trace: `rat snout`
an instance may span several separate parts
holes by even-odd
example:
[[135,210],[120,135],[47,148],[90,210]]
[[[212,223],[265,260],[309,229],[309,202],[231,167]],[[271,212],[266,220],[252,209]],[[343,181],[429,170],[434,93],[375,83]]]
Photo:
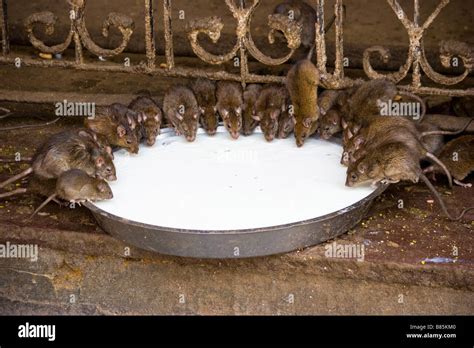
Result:
[[110,174],[112,175],[108,175],[106,178],[107,181],[115,181],[117,180],[117,176],[114,174]]
[[265,134],[265,137],[266,141],[270,142],[274,140],[274,135],[270,134]]
[[231,133],[230,133],[232,138],[235,140],[237,140],[239,138],[240,134],[239,132],[235,131],[231,131]]
[[152,138],[148,138],[147,141],[147,145],[149,146],[153,146],[155,144],[156,140],[154,137]]
[[216,133],[216,129],[209,129],[208,128],[207,133],[209,136],[214,136]]
[[296,141],[297,147],[302,147],[304,144],[304,138],[300,137],[296,138]]
[[195,140],[196,136],[197,135],[192,134],[194,135],[188,135],[186,136],[186,140],[189,142],[193,142]]
[[349,175],[346,179],[345,186],[349,187],[353,187],[354,185],[354,183],[350,180]]

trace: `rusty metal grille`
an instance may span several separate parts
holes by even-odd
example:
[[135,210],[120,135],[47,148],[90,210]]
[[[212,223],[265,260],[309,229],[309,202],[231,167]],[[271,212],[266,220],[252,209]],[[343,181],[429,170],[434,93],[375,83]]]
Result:
[[[109,14],[103,23],[102,34],[107,37],[110,27],[116,27],[122,35],[122,42],[115,49],[106,49],[99,46],[92,40],[85,26],[85,9],[87,0],[69,0],[70,8],[70,30],[65,41],[59,45],[48,46],[35,36],[33,29],[38,23],[46,26],[46,34],[51,34],[57,21],[56,16],[50,12],[41,12],[32,14],[25,19],[24,24],[29,40],[33,46],[41,52],[55,54],[63,52],[74,43],[75,60],[44,60],[28,58],[22,59],[22,64],[29,66],[47,66],[68,67],[82,70],[139,73],[172,77],[202,77],[218,80],[231,80],[245,83],[257,83],[284,82],[285,77],[249,73],[248,62],[249,55],[262,64],[276,66],[288,62],[301,44],[301,25],[284,15],[272,14],[268,15],[268,23],[271,29],[268,35],[269,42],[273,44],[276,31],[280,31],[285,36],[290,53],[280,58],[272,58],[261,52],[255,44],[250,31],[252,18],[260,0],[224,0],[237,23],[236,33],[237,41],[234,47],[228,52],[219,55],[211,54],[201,46],[198,39],[199,34],[206,35],[215,43],[220,39],[223,22],[218,16],[214,16],[190,21],[187,25],[187,37],[195,54],[200,60],[213,65],[220,65],[237,57],[240,59],[240,74],[232,74],[223,70],[211,72],[204,70],[176,66],[173,48],[172,11],[172,0],[163,0],[163,20],[166,64],[166,68],[156,67],[156,56],[154,30],[155,22],[153,7],[158,1],[144,0],[145,14],[145,34],[146,60],[132,67],[126,67],[121,64],[102,64],[98,62],[85,62],[83,48],[99,57],[111,57],[121,54],[126,49],[134,30],[134,20],[127,15],[114,12]],[[400,5],[397,0],[386,0],[407,31],[409,37],[408,58],[398,71],[385,74],[378,73],[371,65],[371,57],[378,54],[386,64],[390,58],[390,51],[386,47],[378,46],[368,47],[363,54],[363,66],[365,73],[369,79],[385,77],[398,83],[407,77],[410,71],[412,79],[410,84],[399,87],[423,95],[474,96],[474,88],[464,89],[447,88],[442,86],[454,86],[460,83],[470,74],[474,66],[474,48],[464,43],[455,41],[444,41],[440,43],[440,58],[443,66],[449,68],[453,57],[461,59],[465,70],[460,76],[445,76],[435,71],[427,61],[423,41],[423,35],[450,0],[441,0],[435,9],[424,23],[419,23],[420,1],[414,0],[414,18],[410,19]],[[327,63],[324,16],[325,8],[324,0],[315,0],[318,21],[316,25],[316,63],[321,75],[321,84],[323,88],[339,89],[354,85],[355,80],[345,76],[344,63],[343,31],[344,27],[343,0],[336,0],[334,7],[336,35],[334,71],[330,73],[327,69]],[[0,0],[1,10],[2,53],[0,63],[7,64],[15,64],[15,53],[10,51],[8,28],[8,0]],[[427,87],[422,85],[421,78],[423,74],[441,87]]]

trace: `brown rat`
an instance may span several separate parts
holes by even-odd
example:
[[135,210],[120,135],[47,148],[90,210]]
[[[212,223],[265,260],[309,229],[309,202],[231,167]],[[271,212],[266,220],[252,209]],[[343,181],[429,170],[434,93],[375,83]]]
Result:
[[341,123],[341,116],[340,112],[337,108],[333,108],[328,110],[325,114],[321,115],[319,123],[319,131],[322,139],[328,140],[335,134],[340,133],[343,129]]
[[219,124],[219,116],[218,118],[216,103],[217,105],[216,94],[216,82],[209,80],[200,78],[195,80],[194,80],[191,86],[197,101],[197,103],[201,113],[200,122],[207,134],[212,136],[216,134],[217,128]]
[[421,178],[436,197],[444,212],[450,220],[460,220],[467,211],[474,209],[474,207],[464,209],[458,217],[453,217],[448,211],[442,198],[428,179],[423,173],[420,166],[418,155],[412,151],[409,147],[401,143],[388,143],[381,146],[375,151],[370,152],[367,156],[350,165],[347,172],[346,186],[353,187],[365,183],[370,182],[374,185],[380,183],[395,183],[401,181],[411,181],[415,183]]
[[256,127],[258,126],[258,122],[254,118],[255,114],[255,110],[254,106],[262,89],[262,86],[257,84],[248,84],[246,88],[243,93],[243,105],[242,107],[243,111],[242,122],[243,120],[242,129],[242,133],[246,136],[251,135]]
[[73,203],[80,203],[88,201],[99,201],[113,198],[113,194],[111,189],[107,182],[101,179],[95,178],[90,176],[82,170],[72,169],[61,174],[57,179],[54,192],[34,211],[30,218],[31,218],[52,200],[58,198]]
[[324,90],[318,97],[318,104],[320,111],[320,116],[324,115],[330,110],[334,107],[337,106],[336,104],[339,99],[340,99],[341,91],[337,90]]
[[289,136],[294,130],[295,125],[296,121],[294,116],[293,109],[288,106],[292,103],[291,102],[289,96],[286,101],[286,106],[285,110],[283,110],[280,116],[278,123],[278,135],[277,135],[279,139],[285,139],[289,137]]
[[[463,187],[471,187],[471,184],[466,184],[462,182],[470,173],[474,171],[474,135],[464,135],[448,142],[443,148],[439,156],[440,160],[444,163],[452,175],[456,184]],[[435,173],[440,172],[439,166],[433,165],[423,170],[424,174],[432,172]]]
[[[426,111],[426,107],[424,101],[414,94],[398,90],[396,84],[386,78],[380,78],[363,82],[350,91],[348,97],[337,99],[345,118],[346,122],[364,123],[364,117],[372,115],[380,115],[383,104],[388,105],[389,101],[400,101],[403,96],[416,100],[420,105],[421,109],[419,115],[405,115],[408,116],[414,116],[414,119],[422,119]],[[404,116],[402,115],[393,115],[396,116]]]
[[135,132],[130,125],[135,121],[126,117],[126,121],[119,121],[120,115],[119,117],[113,107],[97,107],[95,118],[86,118],[84,123],[86,128],[88,128],[96,133],[105,137],[110,145],[123,148],[132,153],[138,153],[139,149],[139,143]]
[[164,98],[163,109],[165,116],[170,124],[173,126],[177,134],[182,134],[186,137],[187,141],[191,142],[195,140],[197,132],[199,119],[201,115],[196,99],[192,90],[187,87],[181,85],[171,86]]
[[287,110],[286,102],[288,98],[288,92],[284,86],[274,85],[270,85],[263,88],[260,93],[255,104],[255,114],[253,117],[255,120],[260,122],[260,126],[267,141],[272,141],[278,133],[278,125],[281,114]]
[[219,81],[217,84],[217,90],[216,94],[217,98],[217,109],[224,122],[224,125],[233,139],[238,139],[242,126],[242,117],[243,95],[241,84],[235,82]]
[[77,130],[70,130],[59,133],[52,136],[38,148],[33,158],[31,167],[5,181],[0,184],[0,189],[33,173],[42,178],[49,179],[59,177],[62,173],[71,169],[80,169],[86,172],[88,175],[106,179],[111,181],[116,180],[116,171],[112,159],[107,150],[101,149],[87,130],[81,129]]
[[360,159],[375,151],[381,146],[388,143],[394,143],[398,142],[403,144],[411,149],[412,155],[416,155],[419,161],[424,158],[427,158],[441,166],[445,171],[452,187],[452,179],[446,167],[436,156],[426,149],[426,145],[422,143],[422,138],[427,134],[436,134],[430,130],[429,132],[419,133],[415,123],[410,120],[403,117],[391,116],[393,117],[379,117],[372,122],[368,127],[361,130],[359,134],[351,139],[342,156],[341,163],[347,165]]
[[[313,51],[315,47],[315,25],[317,22],[317,15],[315,9],[308,3],[302,0],[286,0],[276,6],[273,13],[287,16],[300,24],[302,28],[301,39],[301,44],[304,49]],[[327,25],[325,26],[324,31],[327,32],[335,22],[336,18],[334,14]],[[311,53],[308,55],[311,57]]]
[[129,104],[129,108],[137,113],[135,116],[135,120],[138,124],[136,133],[139,141],[145,140],[148,146],[153,146],[156,141],[156,137],[160,134],[161,126],[163,118],[163,114],[160,108],[152,98],[148,96],[140,96],[136,98]]
[[304,144],[305,139],[311,135],[317,130],[318,124],[319,112],[317,96],[317,90],[320,79],[319,72],[315,65],[310,60],[306,59],[296,63],[288,72],[286,81],[287,89],[290,95],[292,104],[291,107],[295,117],[295,128],[294,130],[297,146],[300,147]]

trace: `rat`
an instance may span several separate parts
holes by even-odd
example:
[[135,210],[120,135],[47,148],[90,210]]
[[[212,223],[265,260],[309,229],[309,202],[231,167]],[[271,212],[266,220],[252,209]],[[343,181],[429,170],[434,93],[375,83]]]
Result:
[[394,183],[401,181],[411,181],[416,183],[421,179],[433,193],[448,218],[452,220],[457,221],[461,219],[467,211],[474,209],[474,207],[464,209],[457,217],[453,217],[449,212],[441,196],[422,171],[419,162],[418,155],[411,149],[402,143],[388,143],[379,147],[377,151],[373,151],[365,157],[350,165],[347,172],[346,186],[352,187],[365,183],[370,182],[374,185],[381,183],[387,184]]
[[421,108],[420,115],[417,115],[421,121],[426,111],[426,106],[423,100],[417,96],[415,94],[398,90],[394,82],[384,78],[369,80],[355,86],[346,96],[339,99],[338,100],[339,105],[342,106],[341,110],[346,117],[346,121],[363,122],[363,117],[369,115],[380,115],[380,110],[383,103],[388,104],[389,101],[400,101],[403,96],[404,96],[414,99],[420,104]]
[[201,114],[200,121],[201,125],[204,129],[208,135],[212,136],[216,134],[217,128],[219,124],[219,117],[217,113],[217,109],[216,104],[217,104],[216,95],[216,85],[213,81],[205,79],[200,78],[193,81],[191,85],[191,89],[192,89],[196,98]]
[[286,102],[288,98],[288,92],[284,86],[270,85],[263,88],[260,93],[254,107],[255,110],[253,118],[260,122],[260,126],[266,140],[271,141],[274,139],[278,132],[278,125],[281,114],[287,110]]
[[56,178],[64,172],[71,169],[80,169],[86,172],[88,175],[111,181],[116,180],[116,171],[111,157],[108,152],[101,149],[93,139],[88,131],[80,129],[78,130],[69,130],[56,134],[51,137],[37,149],[33,158],[31,166],[22,172],[1,183],[0,184],[0,189],[33,173],[42,178],[49,179]]
[[164,114],[168,121],[173,127],[178,135],[183,134],[186,138],[187,141],[191,142],[195,140],[197,132],[199,119],[201,115],[196,99],[192,90],[187,87],[181,85],[171,86],[164,98],[163,107]]
[[[456,132],[441,131],[439,130],[420,132],[414,122],[409,119],[402,117],[393,116],[389,117],[378,117],[367,127],[362,129],[358,135],[353,137],[344,148],[344,152],[341,161],[342,164],[346,165],[350,162],[359,159],[367,153],[376,148],[381,144],[389,142],[402,142],[408,145],[420,155],[420,159],[426,157],[438,163],[447,173],[450,183],[451,179],[449,173],[444,165],[440,163],[438,158],[426,148],[426,143],[423,143],[423,138],[427,136],[440,135],[445,135],[447,134],[454,135],[464,131],[472,120],[465,124],[463,129]],[[364,148],[360,148],[364,144]]]
[[72,169],[61,174],[57,179],[54,191],[34,212],[30,217],[31,218],[53,199],[61,199],[73,203],[81,203],[89,201],[98,201],[112,199],[113,195],[111,188],[105,180],[92,177],[83,171],[78,169]]
[[132,127],[136,122],[131,118],[127,117],[123,121],[123,117],[117,114],[116,108],[108,107],[98,107],[94,118],[86,118],[84,123],[85,127],[104,137],[110,145],[126,149],[128,152],[136,154],[139,150],[139,144],[136,133]]
[[242,116],[243,94],[241,85],[235,82],[219,81],[217,84],[217,90],[216,94],[217,98],[217,109],[224,122],[224,125],[233,139],[238,139],[242,126]]
[[[452,175],[456,184],[463,187],[470,187],[473,185],[469,183],[467,184],[462,182],[470,173],[474,171],[474,135],[463,135],[465,136],[458,137],[450,141],[443,147],[439,157],[442,162],[445,163],[448,169]],[[425,173],[435,173],[440,171],[440,166],[432,165],[422,171]]]
[[163,118],[163,114],[160,108],[152,98],[148,96],[140,96],[136,98],[129,104],[129,108],[137,113],[134,117],[138,125],[136,133],[139,142],[145,140],[148,146],[153,146],[156,141],[156,137],[160,134],[161,126]]
[[293,132],[295,125],[296,121],[294,116],[293,109],[288,106],[292,103],[289,97],[287,97],[285,110],[283,110],[280,116],[278,123],[278,135],[277,135],[279,139],[284,139],[288,138],[291,132]]
[[317,131],[319,114],[317,90],[320,79],[319,71],[316,67],[309,59],[305,59],[298,62],[291,68],[287,75],[286,82],[287,89],[290,95],[292,104],[290,107],[293,111],[295,119],[295,126],[294,130],[297,147],[303,146],[305,139]]
[[[275,14],[281,14],[286,16],[300,24],[302,28],[301,37],[301,44],[304,49],[313,51],[315,47],[315,25],[317,22],[317,15],[315,9],[305,1],[301,0],[286,0],[276,6],[273,12]],[[331,28],[335,21],[336,17],[334,14],[323,30],[326,32]],[[345,13],[345,5],[344,7],[344,15]],[[310,52],[310,58],[312,55]]]
[[337,108],[333,108],[328,110],[325,114],[321,115],[320,120],[319,131],[322,139],[328,140],[335,134],[340,133],[343,129],[341,122],[341,114]]
[[254,120],[255,113],[255,109],[254,107],[258,97],[262,89],[262,86],[257,84],[248,84],[246,88],[243,93],[243,113],[242,120],[243,122],[242,127],[242,131],[245,136],[251,135],[255,129],[258,125],[258,121]]

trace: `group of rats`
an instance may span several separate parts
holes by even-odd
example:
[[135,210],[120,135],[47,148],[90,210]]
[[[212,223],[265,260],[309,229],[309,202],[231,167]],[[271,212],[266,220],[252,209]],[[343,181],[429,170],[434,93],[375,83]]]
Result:
[[[29,191],[49,197],[33,215],[51,200],[72,202],[97,201],[114,197],[107,181],[117,180],[112,149],[122,148],[134,154],[138,153],[141,141],[152,147],[165,123],[190,142],[195,140],[200,125],[209,136],[215,135],[221,119],[231,139],[251,135],[259,124],[266,141],[287,138],[293,131],[298,148],[303,146],[306,139],[316,133],[325,141],[338,133],[342,134],[344,151],[340,162],[347,167],[346,185],[351,187],[369,182],[374,185],[407,181],[418,182],[420,178],[431,190],[449,219],[458,220],[471,208],[466,209],[455,218],[449,213],[440,195],[425,174],[445,173],[451,185],[470,186],[461,182],[474,170],[474,135],[463,135],[444,144],[444,136],[474,131],[472,114],[462,118],[442,115],[427,115],[424,101],[414,94],[400,91],[392,81],[386,79],[358,82],[352,87],[344,90],[323,90],[318,97],[320,73],[311,60],[314,51],[316,11],[302,0],[286,0],[275,8],[274,13],[289,15],[303,27],[303,49],[310,49],[305,58],[294,64],[287,74],[285,84],[249,84],[244,87],[236,82],[196,79],[188,85],[174,85],[166,91],[161,108],[149,92],[138,96],[127,106],[119,103],[97,108],[95,117],[85,119],[83,128],[61,132],[53,136],[38,149],[29,168],[0,184],[0,189],[31,174],[28,187],[0,194],[0,199]],[[422,112],[417,119],[400,116],[381,116],[382,103],[403,101],[407,99],[419,104]],[[430,166],[421,167],[425,160],[432,162]],[[326,30],[335,22],[333,18]]]

